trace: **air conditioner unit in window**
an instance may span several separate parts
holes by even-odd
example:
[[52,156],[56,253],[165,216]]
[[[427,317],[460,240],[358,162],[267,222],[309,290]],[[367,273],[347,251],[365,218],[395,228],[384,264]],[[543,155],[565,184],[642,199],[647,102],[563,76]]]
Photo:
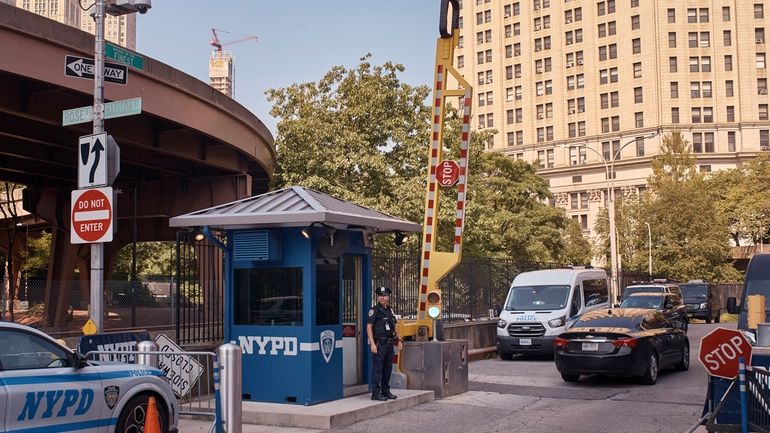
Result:
[[572,18],[566,18],[565,21],[566,24],[568,24],[572,23]]
[[515,78],[521,78],[521,73],[516,73],[515,76]]
[[575,114],[576,110],[573,108],[574,109],[569,109],[569,114]]
[[701,41],[700,43],[700,47],[709,47],[709,42],[707,41]]
[[543,26],[543,28],[548,29],[550,28],[550,24],[549,23],[545,23]]
[[488,78],[486,81],[486,84],[491,84],[492,82],[492,78]]
[[504,18],[510,18],[511,16],[511,14],[509,13],[505,13],[504,16]]
[[577,65],[580,66],[584,65],[583,64],[583,60],[582,59],[578,59],[577,61]]
[[458,44],[458,48],[462,48],[465,46],[462,44]]
[[537,67],[536,69],[536,73],[541,74],[543,72],[543,68],[541,67]]
[[764,43],[764,39],[760,38],[757,38],[756,41],[757,44],[762,44]]
[[543,114],[539,114],[538,113],[537,118],[541,120],[544,119],[544,115]]
[[537,31],[541,30],[541,26],[537,25],[534,28],[535,31]]
[[573,62],[567,62],[566,65],[567,68],[569,68],[573,67]]
[[758,93],[762,95],[766,95],[768,94],[768,90],[766,89],[759,89]]
[[572,40],[567,40],[566,43],[566,45],[571,45],[573,43]]
[[540,6],[534,6],[534,10],[537,11],[540,9]]
[[765,151],[770,150],[770,145],[761,145],[760,148],[761,151]]

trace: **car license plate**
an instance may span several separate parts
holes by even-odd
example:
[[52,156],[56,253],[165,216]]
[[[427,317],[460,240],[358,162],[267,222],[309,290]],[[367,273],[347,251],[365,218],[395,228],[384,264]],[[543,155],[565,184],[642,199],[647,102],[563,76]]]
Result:
[[598,343],[582,343],[582,350],[585,351],[598,351]]
[[520,345],[525,346],[531,346],[532,344],[532,340],[530,339],[520,339],[519,342]]

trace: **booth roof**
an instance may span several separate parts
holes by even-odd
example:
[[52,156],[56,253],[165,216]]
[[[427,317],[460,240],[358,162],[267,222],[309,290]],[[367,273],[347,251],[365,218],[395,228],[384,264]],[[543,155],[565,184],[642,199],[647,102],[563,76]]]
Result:
[[339,228],[361,228],[372,229],[379,232],[397,231],[406,232],[421,232],[421,225],[398,218],[300,186],[293,186],[288,188],[282,189],[170,218],[170,227],[199,227],[206,226],[217,229],[229,229],[308,226],[313,223],[323,223]]

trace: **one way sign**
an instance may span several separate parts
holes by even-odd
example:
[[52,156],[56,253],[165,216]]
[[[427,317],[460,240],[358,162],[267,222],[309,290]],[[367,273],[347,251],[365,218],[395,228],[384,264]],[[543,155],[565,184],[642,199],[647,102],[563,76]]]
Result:
[[[65,75],[85,79],[94,79],[95,68],[93,59],[68,55],[65,58]],[[127,66],[105,62],[105,66],[104,77],[105,81],[125,85],[127,82]]]
[[108,186],[112,184],[119,171],[120,150],[112,136],[105,133],[101,133],[79,137],[78,156],[78,189]]

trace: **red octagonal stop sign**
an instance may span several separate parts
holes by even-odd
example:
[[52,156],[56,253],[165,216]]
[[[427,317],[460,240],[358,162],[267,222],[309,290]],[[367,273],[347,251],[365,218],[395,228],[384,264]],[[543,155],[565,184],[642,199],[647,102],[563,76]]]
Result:
[[436,179],[440,186],[447,187],[454,186],[458,182],[459,178],[459,166],[455,161],[451,160],[445,160],[438,164],[436,175]]
[[710,375],[727,379],[733,379],[738,375],[739,369],[739,358],[743,358],[746,365],[751,365],[752,347],[740,331],[723,328],[718,328],[703,337],[702,336],[699,357],[700,361],[706,368]]

